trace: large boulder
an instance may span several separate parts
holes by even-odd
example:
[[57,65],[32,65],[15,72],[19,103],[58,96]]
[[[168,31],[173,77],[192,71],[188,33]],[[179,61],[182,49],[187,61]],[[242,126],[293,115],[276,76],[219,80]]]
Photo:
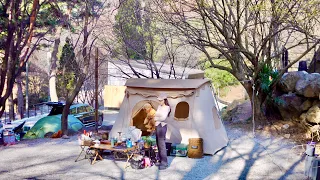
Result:
[[300,107],[302,111],[306,111],[311,108],[314,104],[313,105],[314,101],[312,99],[308,99],[302,103]]
[[290,94],[285,94],[279,97],[283,103],[279,103],[281,104],[277,106],[283,119],[290,120],[294,118],[298,118],[303,112],[303,111],[307,108],[303,105],[307,98],[300,96],[299,96],[294,93],[288,93]]
[[252,116],[252,111],[251,102],[249,101],[245,102],[244,103],[239,105],[234,109],[232,118],[232,122],[237,123],[246,123],[248,119],[249,120]]
[[304,79],[301,79],[296,82],[295,90],[297,94],[307,97],[311,98],[315,98],[319,97],[320,89],[320,74],[318,73],[312,73],[314,74],[310,74],[306,75]]
[[306,119],[307,122],[316,123],[318,123],[316,124],[320,123],[320,109],[318,105],[314,105],[316,106],[311,107],[305,115]]
[[303,80],[306,75],[308,75],[308,73],[304,71],[296,71],[292,72],[289,72],[284,74],[281,79],[278,85],[282,91],[287,92],[293,92],[295,91],[296,83],[301,79]]

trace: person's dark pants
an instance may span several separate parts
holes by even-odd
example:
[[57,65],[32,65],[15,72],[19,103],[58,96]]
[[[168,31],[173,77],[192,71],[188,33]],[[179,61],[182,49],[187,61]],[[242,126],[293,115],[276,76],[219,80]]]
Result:
[[156,140],[158,148],[158,153],[160,160],[160,165],[164,166],[168,166],[167,154],[166,149],[165,138],[166,140],[167,125],[163,126],[160,123],[157,127],[156,125]]

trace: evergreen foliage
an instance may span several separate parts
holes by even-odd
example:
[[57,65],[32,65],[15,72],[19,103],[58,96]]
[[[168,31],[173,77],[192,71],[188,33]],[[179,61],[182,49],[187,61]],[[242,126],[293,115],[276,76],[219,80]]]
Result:
[[273,66],[270,65],[264,65],[262,69],[259,74],[259,81],[256,83],[260,83],[260,86],[263,92],[266,93],[267,97],[266,100],[266,104],[269,105],[275,104],[280,105],[286,102],[283,101],[283,100],[278,97],[273,97],[273,90],[274,90],[271,86],[273,82],[279,78],[280,78],[279,75],[278,71],[271,67]]
[[115,33],[119,38],[122,45],[121,49],[127,54],[128,58],[133,59],[142,59],[146,54],[146,42],[144,38],[143,33],[146,28],[146,26],[150,26],[150,23],[144,19],[142,12],[143,10],[139,1],[135,0],[127,0],[129,1],[124,1],[121,5],[117,14],[115,17],[116,21],[114,28]]
[[57,76],[57,90],[60,97],[68,97],[68,93],[72,91],[74,88],[77,81],[77,76],[80,71],[78,64],[75,57],[74,49],[72,43],[69,39],[67,39],[65,45],[63,46],[62,53],[59,60],[59,64]]

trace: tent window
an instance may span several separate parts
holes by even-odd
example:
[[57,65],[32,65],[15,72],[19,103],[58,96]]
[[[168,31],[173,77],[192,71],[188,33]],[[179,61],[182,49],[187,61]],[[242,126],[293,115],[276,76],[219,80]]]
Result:
[[187,120],[187,119],[189,115],[189,104],[187,102],[183,101],[184,102],[179,102],[176,107],[174,116],[176,120]]
[[220,129],[221,127],[220,116],[219,118],[218,112],[216,107],[213,107],[212,111],[213,115],[213,117],[215,129]]

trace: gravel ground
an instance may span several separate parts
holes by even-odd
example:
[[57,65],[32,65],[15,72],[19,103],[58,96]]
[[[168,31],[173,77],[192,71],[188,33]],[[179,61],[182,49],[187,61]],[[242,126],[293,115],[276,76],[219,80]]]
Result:
[[[99,161],[92,166],[86,158],[75,163],[75,160],[80,151],[77,141],[77,136],[71,136],[70,139],[48,139],[24,140],[15,145],[9,146],[0,146],[0,179],[105,179],[171,179],[175,180],[182,179],[261,179],[306,179],[303,173],[304,169],[304,160],[301,155],[302,149],[285,139],[260,136],[253,138],[241,128],[231,125],[225,125],[230,139],[229,145],[212,156],[205,156],[201,159],[192,159],[184,157],[168,157],[169,161],[169,167],[165,170],[159,171],[155,166],[150,168],[139,170],[135,170],[130,168],[124,169],[125,161],[113,161],[110,155],[104,155],[105,160]],[[105,116],[106,124],[110,124],[108,120],[113,121],[116,117],[116,113],[111,113]]]

